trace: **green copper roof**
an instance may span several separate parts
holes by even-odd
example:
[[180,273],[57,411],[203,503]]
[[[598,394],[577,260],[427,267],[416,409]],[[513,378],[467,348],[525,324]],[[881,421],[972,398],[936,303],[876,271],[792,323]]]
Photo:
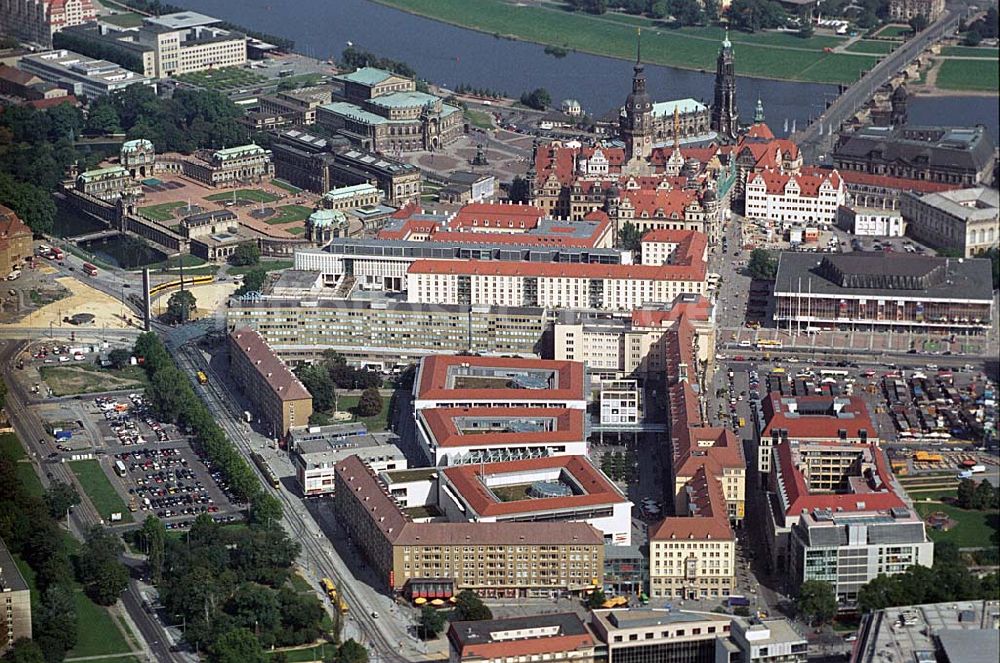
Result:
[[351,197],[356,195],[372,193],[378,191],[377,187],[369,183],[362,183],[355,185],[347,186],[333,189],[324,194],[324,198],[330,200],[334,200]]
[[426,93],[415,91],[409,91],[407,92],[397,92],[384,95],[371,99],[368,103],[381,107],[394,109],[403,108],[422,107],[429,104],[436,105],[439,100],[436,96]]
[[81,173],[79,177],[86,182],[118,176],[127,175],[128,171],[122,166],[115,165],[103,168],[90,170]]
[[653,104],[652,113],[655,116],[672,116],[676,108],[680,114],[698,112],[706,110],[706,106],[691,98],[682,99],[655,103]]
[[265,150],[258,145],[251,143],[251,144],[221,149],[214,152],[214,157],[224,160],[231,157],[241,156],[249,152],[256,153],[261,153]]
[[358,69],[351,73],[335,76],[336,80],[346,81],[368,86],[374,86],[386,80],[395,74],[385,70],[372,67],[364,67]]
[[363,124],[376,125],[385,123],[389,120],[383,117],[365,110],[356,105],[344,102],[334,102],[320,106],[320,108],[339,116],[343,116]]

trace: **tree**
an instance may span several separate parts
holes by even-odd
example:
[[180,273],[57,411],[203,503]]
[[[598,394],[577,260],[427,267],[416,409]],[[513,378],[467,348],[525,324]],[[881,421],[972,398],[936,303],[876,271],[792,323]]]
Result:
[[592,590],[587,599],[587,607],[592,610],[600,608],[607,599],[606,595],[602,588],[596,588]]
[[699,0],[672,0],[670,7],[672,13],[677,24],[684,26],[688,26],[700,24],[704,22],[704,14]]
[[996,508],[997,500],[997,495],[992,485],[988,480],[985,479],[976,486],[972,501],[972,508],[979,510],[992,510]]
[[118,558],[122,551],[121,541],[116,535],[100,526],[94,526],[88,533],[77,562],[79,579],[86,593],[95,603],[106,606],[114,604],[127,586],[129,577],[128,571]]
[[190,318],[196,309],[197,304],[195,296],[188,290],[180,290],[171,294],[168,300],[166,317],[170,321],[176,323],[186,323]]
[[267,270],[262,267],[254,267],[244,274],[242,285],[233,293],[238,296],[251,292],[262,292],[267,278]]
[[491,610],[485,605],[477,594],[471,590],[464,590],[456,596],[456,606],[453,612],[453,616],[452,621],[474,621],[489,620],[493,618]]
[[339,646],[335,660],[338,663],[368,663],[369,658],[367,650],[360,644],[352,639],[349,639]]
[[509,190],[508,197],[512,203],[528,203],[531,195],[527,180],[518,175],[513,178]]
[[358,402],[356,411],[358,416],[365,417],[372,417],[377,415],[381,412],[383,405],[382,397],[377,388],[373,387],[368,387],[362,393]]
[[[40,234],[51,233],[56,213],[56,208],[52,198],[45,189],[28,181],[21,181],[7,173],[0,173],[0,203],[10,207],[33,232]],[[59,168],[58,163],[53,166]]]
[[420,637],[426,640],[436,638],[444,628],[445,620],[444,615],[430,605],[424,605],[421,610],[420,617],[418,624],[418,630]]
[[979,46],[982,40],[982,36],[977,28],[972,28],[967,32],[963,41],[964,45],[972,47],[976,47]]
[[164,560],[165,556],[166,528],[157,516],[150,515],[146,519],[140,532],[143,548],[147,555],[147,565],[151,579],[154,585],[159,583],[162,578]]
[[228,261],[234,265],[241,266],[254,265],[258,263],[261,255],[259,247],[256,243],[245,243],[237,247]]
[[804,20],[800,28],[797,33],[798,36],[804,39],[812,38],[814,34],[814,27],[812,23],[808,20]]
[[825,581],[815,580],[809,580],[802,583],[799,589],[799,595],[797,601],[797,610],[810,624],[823,624],[828,622],[836,616],[838,607],[837,599],[831,584]]
[[214,663],[266,663],[266,658],[258,640],[252,632],[245,628],[236,628],[225,632],[212,643],[208,652],[208,660]]
[[635,225],[630,222],[625,222],[621,227],[618,234],[618,244],[619,248],[637,252],[641,250],[641,241],[643,234]]
[[62,661],[66,654],[77,642],[78,626],[74,593],[65,585],[53,585],[43,592],[40,606],[37,613],[37,621],[33,616],[33,637],[43,652],[46,662]]
[[957,497],[956,502],[958,507],[965,509],[972,509],[976,491],[975,483],[970,479],[962,479],[959,484],[957,490]]
[[4,656],[1,660],[5,663],[45,663],[45,659],[42,651],[38,644],[27,638],[20,638],[14,642],[12,647]]
[[335,395],[334,385],[329,372],[322,364],[304,364],[295,369],[295,374],[311,394],[313,399],[313,410],[324,412],[333,408]]
[[918,34],[928,27],[928,18],[922,14],[916,14],[908,22],[914,33],[914,34]]
[[120,133],[122,130],[118,114],[111,102],[104,96],[93,102],[87,115],[84,127],[84,133],[92,135],[102,135],[114,133]]
[[777,270],[777,260],[771,257],[770,253],[763,249],[757,248],[752,251],[747,266],[747,272],[753,279],[766,280],[774,280]]
[[901,604],[902,597],[899,583],[895,578],[880,573],[878,576],[861,587],[858,593],[858,606],[862,613],[870,612]]
[[44,498],[49,510],[50,515],[57,520],[61,520],[66,517],[71,507],[80,503],[80,497],[76,490],[72,485],[59,481],[54,481],[46,491]]
[[764,29],[777,28],[783,26],[786,21],[786,13],[779,4],[770,0],[734,0],[730,8],[730,18],[735,28],[750,32],[754,32]]
[[520,103],[528,107],[536,110],[543,111],[551,105],[551,97],[548,91],[544,88],[537,88],[530,92],[523,92],[520,98]]
[[705,17],[709,22],[714,22],[718,20],[720,16],[720,4],[719,0],[704,0],[703,6]]
[[132,355],[130,350],[122,348],[115,348],[108,353],[108,360],[112,368],[117,369],[121,369],[127,367],[130,363]]

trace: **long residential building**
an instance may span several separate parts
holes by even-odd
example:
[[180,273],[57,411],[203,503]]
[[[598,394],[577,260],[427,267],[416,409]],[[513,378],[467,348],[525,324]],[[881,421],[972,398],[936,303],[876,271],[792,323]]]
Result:
[[229,334],[230,370],[236,383],[240,385],[244,393],[255,407],[257,416],[269,424],[273,437],[284,437],[292,427],[306,426],[312,411],[312,395],[255,330],[244,327],[236,329]]
[[228,328],[249,327],[258,331],[271,347],[290,360],[313,359],[329,348],[342,354],[353,364],[385,369],[407,364],[427,355],[468,353],[538,357],[544,348],[549,325],[545,308],[527,308],[418,304],[390,301],[366,301],[335,299],[265,297],[232,299],[226,312]]
[[0,539],[0,654],[5,653],[16,640],[32,638],[31,599],[31,593],[13,558],[2,539]]
[[513,262],[420,260],[412,264],[407,273],[407,299],[414,303],[470,304],[476,302],[499,306],[540,306],[548,308],[581,308],[615,310],[631,310],[648,304],[672,302],[682,294],[704,295],[706,291],[706,264],[701,259],[692,259],[686,264],[655,266],[631,265],[517,263]]
[[931,330],[949,332],[984,333],[991,325],[993,305],[992,279],[989,261],[984,259],[953,259],[896,253],[865,253],[831,254],[820,259],[809,253],[785,252],[780,255],[774,290],[776,303],[774,319],[779,327],[891,330]]
[[52,35],[67,27],[78,25],[94,20],[98,14],[95,4],[92,0],[0,0],[0,33],[9,34],[21,40],[47,46],[51,45]]
[[466,588],[486,597],[552,596],[567,592],[580,592],[600,585],[603,577],[604,538],[592,525],[581,522],[414,522],[403,512],[376,475],[355,455],[338,463],[336,473],[335,506],[340,520],[385,587],[395,593],[406,593],[421,583],[432,582],[445,588],[438,596],[445,599]]

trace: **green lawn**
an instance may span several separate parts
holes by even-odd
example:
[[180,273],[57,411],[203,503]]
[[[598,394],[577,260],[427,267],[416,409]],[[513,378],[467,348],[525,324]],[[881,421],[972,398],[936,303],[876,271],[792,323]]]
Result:
[[981,511],[965,510],[949,505],[933,503],[923,503],[918,501],[915,505],[917,511],[922,516],[938,511],[946,513],[958,523],[948,531],[939,531],[932,529],[928,529],[929,536],[935,542],[950,541],[963,548],[978,548],[995,547],[998,543],[998,528],[1000,528],[1000,514],[988,511]]
[[301,226],[295,227],[282,229],[287,232],[294,235],[301,235],[305,233],[305,227]]
[[951,56],[981,58],[997,59],[1000,54],[1000,49],[988,47],[949,46],[941,48],[941,55],[946,56]]
[[280,179],[272,179],[271,184],[287,191],[291,193],[298,193],[302,192],[302,189],[293,185],[292,184]]
[[118,512],[122,514],[122,522],[132,522],[132,517],[126,506],[111,484],[104,472],[98,460],[70,461],[70,467],[98,512],[105,520],[109,520],[111,513]]
[[[285,660],[291,663],[303,663],[312,661],[327,660],[332,660],[337,650],[337,646],[329,643],[325,643],[317,646],[302,649],[284,650],[278,650],[283,652],[285,656]],[[267,655],[269,660],[273,658],[276,652],[269,652]]]
[[55,396],[60,396],[101,392],[120,389],[142,389],[146,383],[146,373],[138,366],[131,366],[121,369],[103,369],[87,362],[81,362],[58,366],[44,366],[39,369],[40,375]]
[[912,28],[907,25],[896,24],[894,25],[888,25],[884,27],[876,33],[876,36],[883,38],[899,38],[908,36],[912,32]]
[[884,40],[860,40],[846,47],[847,52],[857,53],[882,55],[890,53],[899,44]]
[[129,28],[139,27],[142,23],[143,18],[141,15],[134,13],[122,13],[120,14],[102,16],[101,21],[120,27]]
[[[515,4],[502,0],[479,0],[473,3],[466,0],[377,0],[384,4],[446,22],[498,35],[600,55],[632,60],[635,52],[635,25],[653,24],[647,19],[617,15],[593,16],[582,13],[570,13],[552,5]],[[780,79],[802,80],[830,83],[853,82],[857,77],[857,66],[849,54],[823,53],[822,48],[842,43],[840,39],[824,36],[807,39],[784,33],[731,34],[730,38],[737,46],[737,74]],[[661,26],[654,26],[643,34],[643,59],[651,63],[712,72],[723,35],[722,29],[717,27],[674,29]]]
[[264,76],[240,67],[230,67],[220,69],[195,72],[175,76],[176,80],[209,89],[223,90],[257,85],[268,80]]
[[12,433],[0,434],[0,456],[11,459],[16,463],[15,468],[16,476],[20,484],[25,487],[30,494],[40,497],[44,492],[44,488],[20,441],[16,435]]
[[938,88],[950,90],[983,91],[995,93],[1000,85],[1000,79],[997,62],[992,60],[945,60],[941,63],[936,82]]
[[187,206],[187,203],[182,201],[174,201],[138,208],[139,215],[151,220],[161,222],[166,222],[175,218],[174,214],[174,210]]
[[278,260],[262,260],[257,265],[243,266],[236,266],[230,267],[227,271],[229,275],[244,275],[248,272],[259,267],[263,267],[267,271],[277,271],[286,269],[290,269],[294,265],[294,261]]
[[279,225],[288,223],[305,221],[313,211],[311,208],[300,205],[287,205],[276,208],[276,214],[263,220],[270,225]]
[[150,266],[150,270],[161,270],[165,271],[170,270],[177,271],[183,264],[183,268],[203,266],[207,264],[205,260],[197,256],[190,254],[185,254],[178,257],[172,257]]
[[489,113],[472,110],[465,110],[464,113],[465,118],[473,126],[484,129],[493,129],[493,122],[492,117]]
[[307,73],[278,79],[277,89],[281,91],[296,90],[321,84],[326,81],[327,77],[319,73]]
[[337,399],[337,404],[340,411],[346,411],[351,412],[354,417],[353,421],[364,423],[370,432],[377,432],[386,430],[387,426],[388,409],[390,404],[391,396],[383,396],[382,400],[383,406],[382,410],[379,414],[372,417],[360,417],[356,415],[355,410],[359,400],[360,396],[342,396]]
[[207,196],[205,200],[217,202],[218,201],[245,200],[267,203],[278,200],[279,196],[260,189],[237,189]]
[[950,498],[955,498],[957,495],[957,488],[949,489],[942,489],[938,488],[922,491],[917,488],[903,486],[909,496],[916,502],[924,501],[928,499],[936,501],[941,501]]

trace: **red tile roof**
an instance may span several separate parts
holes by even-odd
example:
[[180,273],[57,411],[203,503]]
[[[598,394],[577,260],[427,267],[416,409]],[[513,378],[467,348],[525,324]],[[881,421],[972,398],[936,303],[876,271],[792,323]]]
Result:
[[[844,430],[848,439],[857,439],[861,430],[865,430],[872,441],[876,440],[878,436],[877,429],[870,415],[863,399],[858,396],[835,397],[846,402],[840,412],[848,416],[839,417],[832,413],[834,397],[824,396],[804,396],[783,398],[779,392],[771,392],[763,399],[762,409],[766,423],[761,435],[770,439],[773,430],[779,429],[786,430],[788,438],[792,440],[839,440],[839,431]],[[814,409],[818,406],[829,406],[831,414],[803,414],[798,412],[792,413],[790,409],[791,402]]]
[[812,168],[803,168],[799,174],[791,174],[769,169],[764,171],[750,174],[748,178],[748,184],[759,180],[765,183],[767,194],[772,195],[784,195],[786,187],[790,181],[794,181],[798,186],[800,196],[815,197],[819,195],[819,190],[826,181],[835,189],[841,187],[841,181],[839,172],[835,170],[828,170]]
[[521,204],[471,203],[462,207],[452,219],[449,225],[452,230],[467,228],[482,228],[523,230],[535,228],[544,216],[544,210],[533,206]]
[[657,309],[633,309],[631,316],[632,325],[638,327],[659,327],[667,323],[671,324],[680,319],[682,315],[691,320],[707,321],[710,317],[711,305],[707,299],[699,295],[696,301],[692,302],[675,303],[669,310]]
[[264,379],[271,390],[283,401],[311,399],[311,394],[292,372],[271,349],[260,335],[254,330],[245,327],[233,330],[230,335],[231,346],[239,349],[255,368],[259,375]]
[[29,84],[34,81],[41,81],[42,79],[31,73],[23,70],[0,63],[0,79],[6,80],[17,85],[24,86]]
[[864,185],[875,186],[904,191],[911,191],[923,193],[930,193],[963,188],[965,185],[957,183],[947,183],[887,176],[848,170],[840,173],[841,178],[849,185]]
[[79,105],[79,102],[74,95],[63,95],[65,96],[42,99],[28,101],[27,104],[39,110],[42,110],[58,106],[65,103],[75,106]]
[[746,133],[744,137],[758,139],[771,140],[775,138],[774,134],[766,124],[762,123],[754,123]]
[[676,188],[671,190],[653,189],[626,190],[622,192],[622,199],[629,201],[634,208],[636,217],[675,218],[683,218],[685,209],[698,201],[697,191]]
[[23,237],[32,238],[32,231],[18,216],[12,209],[0,204],[0,245],[6,244],[10,239]]
[[[891,488],[891,472],[881,451],[876,444],[866,445],[873,458],[877,473],[881,481],[881,490],[873,492],[832,494],[827,492],[814,494],[810,493],[802,470],[794,464],[792,454],[793,442],[783,442],[778,444],[775,451],[778,461],[775,471],[780,473],[781,481],[787,506],[785,515],[795,517],[808,510],[825,509],[846,512],[883,511],[898,507],[906,507],[905,503]],[[833,444],[840,447],[847,446],[856,448],[861,445],[851,445]]]
[[[447,399],[455,401],[474,399],[525,401],[585,400],[585,376],[584,365],[580,362],[498,357],[433,355],[422,359],[419,367],[416,399]],[[553,371],[556,377],[552,388],[541,390],[508,388],[494,389],[464,389],[448,388],[449,369],[463,365],[504,370],[520,369]]]
[[[476,514],[482,517],[494,517],[583,508],[601,505],[624,503],[626,499],[608,479],[583,456],[554,456],[541,458],[496,463],[460,465],[444,468],[442,472],[454,490]],[[514,474],[529,475],[540,471],[557,469],[571,477],[584,493],[563,497],[536,498],[508,501],[500,501],[485,484],[482,478],[495,475]]]
[[[420,415],[425,421],[436,444],[440,447],[515,446],[524,444],[576,442],[585,440],[585,411],[580,409],[528,407],[504,408],[436,408],[420,410]],[[455,420],[463,417],[468,418],[487,417],[496,419],[507,418],[514,420],[537,418],[555,419],[555,429],[543,432],[491,432],[464,434],[458,430]]]
[[720,481],[704,467],[700,467],[686,484],[678,501],[682,507],[685,502],[694,507],[694,514],[666,518],[659,523],[650,537],[650,541],[679,540],[733,540],[734,536],[729,521],[727,505]]

